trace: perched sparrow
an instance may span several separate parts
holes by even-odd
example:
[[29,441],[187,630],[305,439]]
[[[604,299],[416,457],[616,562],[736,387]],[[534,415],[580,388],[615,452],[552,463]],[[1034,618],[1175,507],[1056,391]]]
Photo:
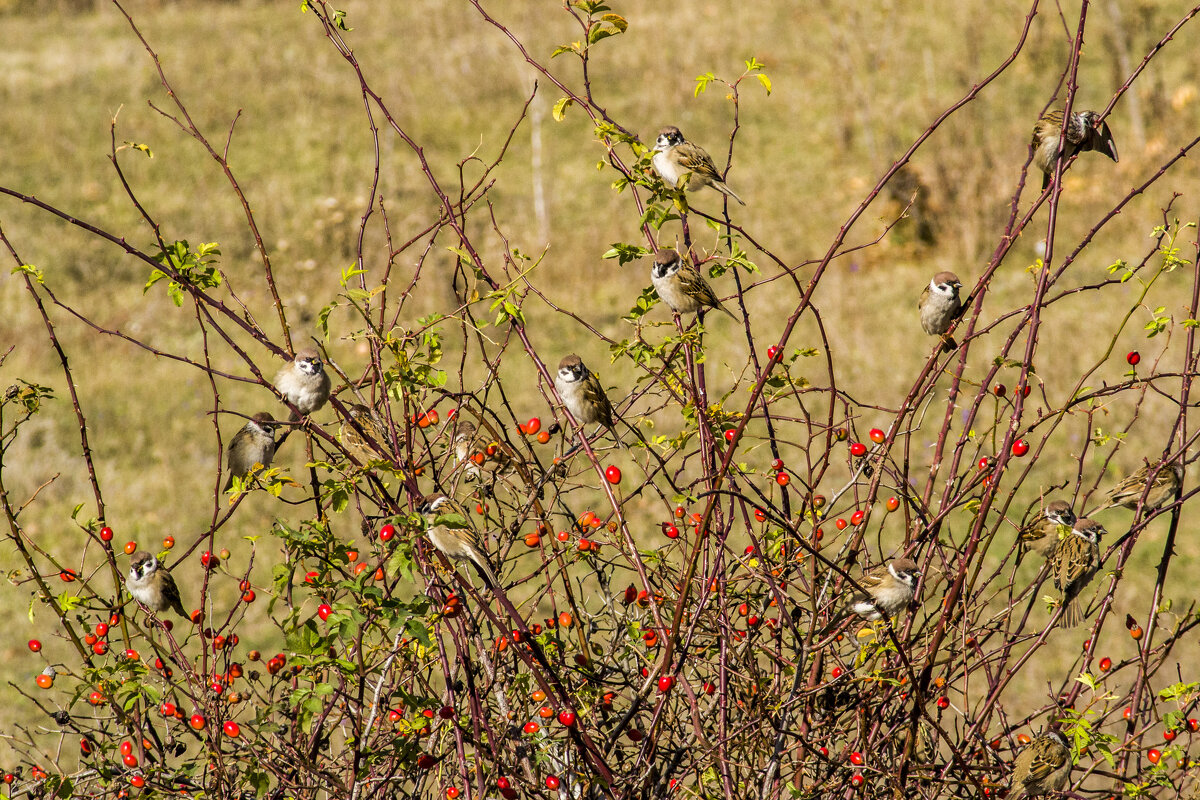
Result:
[[244,479],[256,464],[264,468],[269,467],[273,459],[275,448],[274,433],[278,424],[269,412],[261,412],[254,415],[233,438],[228,448],[227,457],[229,476],[223,490],[227,491],[231,488],[234,477]]
[[572,415],[581,426],[593,423],[599,423],[609,428],[614,428],[613,409],[599,380],[583,363],[578,355],[572,354],[561,359],[555,381],[555,386],[558,394]]
[[179,592],[175,582],[168,571],[160,565],[153,554],[145,551],[137,551],[132,555],[126,585],[132,597],[157,614],[171,610],[184,617],[188,616],[182,605]]
[[917,580],[921,573],[917,564],[909,558],[901,557],[893,560],[888,565],[881,565],[867,572],[858,582],[866,592],[855,593],[847,602],[830,627],[834,626],[852,614],[869,621],[881,619],[886,612],[887,618],[896,618],[914,599]]
[[[379,448],[386,447],[388,440],[384,433],[384,426],[369,407],[363,404],[355,403],[348,408],[349,419],[340,426],[339,437],[342,444],[354,457],[364,465],[372,461],[392,461]],[[361,428],[368,438],[364,438],[354,424]]]
[[737,321],[736,316],[722,305],[708,283],[696,268],[686,263],[674,249],[661,249],[656,253],[655,260],[651,270],[652,283],[661,299],[677,313],[696,313],[709,309],[718,309]]
[[[955,273],[942,271],[936,274],[922,292],[918,304],[922,328],[928,335],[944,337],[952,325],[960,316],[963,305],[958,293],[962,285]],[[943,351],[948,352],[956,346],[952,338],[944,340]]]
[[[1183,467],[1177,463],[1160,466],[1148,491],[1143,508],[1148,512],[1162,507],[1173,501],[1183,478]],[[1150,466],[1143,466],[1120,482],[1108,492],[1106,508],[1121,506],[1135,510],[1139,501],[1146,488]]]
[[476,426],[467,420],[458,423],[457,430],[454,439],[454,449],[455,463],[462,469],[469,480],[480,480],[484,477],[511,474],[514,470],[512,457],[508,451],[496,445],[490,444],[481,447]]
[[1032,797],[1060,791],[1066,783],[1071,769],[1070,750],[1063,736],[1055,731],[1049,731],[1036,738],[1018,754],[1013,763],[1012,791],[1020,790],[1021,794],[1013,794],[1014,798]]
[[323,363],[317,352],[312,349],[304,349],[298,353],[293,361],[281,368],[274,379],[275,386],[288,402],[295,406],[301,416],[308,416],[325,405],[329,398],[331,387],[331,380],[325,372]]
[[478,533],[471,527],[466,515],[446,495],[437,495],[427,499],[420,509],[429,524],[426,534],[431,543],[444,555],[451,560],[470,560],[478,567],[488,584],[497,589],[500,585],[486,556],[486,552]]
[[[1061,500],[1056,500],[1047,504],[1036,518],[1024,526],[1018,534],[1018,540],[1022,553],[1030,549],[1046,558],[1061,539],[1060,532],[1069,534],[1076,521],[1076,517],[1069,504]],[[1059,529],[1065,527],[1065,532]]]
[[673,126],[666,126],[660,131],[655,144],[652,165],[664,182],[673,188],[678,187],[682,179],[687,185],[708,186],[744,205],[744,201],[727,186],[709,154],[699,146],[685,140],[679,129]]
[[1062,591],[1063,624],[1068,627],[1074,627],[1084,620],[1084,610],[1075,599],[1092,579],[1100,566],[1099,539],[1107,533],[1100,524],[1086,518],[1076,520],[1070,535],[1065,536],[1057,545],[1048,558],[1056,587]]
[[1095,111],[1073,111],[1065,132],[1066,148],[1060,147],[1060,134],[1063,124],[1063,109],[1056,109],[1048,112],[1037,122],[1033,130],[1032,145],[1034,149],[1033,163],[1045,173],[1042,186],[1043,192],[1051,180],[1060,150],[1064,162],[1079,152],[1096,150],[1107,155],[1115,162],[1119,161],[1115,144],[1108,126]]

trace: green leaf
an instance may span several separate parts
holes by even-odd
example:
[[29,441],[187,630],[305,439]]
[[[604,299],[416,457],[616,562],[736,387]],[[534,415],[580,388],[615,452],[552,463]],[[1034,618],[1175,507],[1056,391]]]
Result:
[[21,273],[31,278],[40,284],[44,284],[44,277],[42,271],[33,265],[23,264],[12,269],[11,274]]
[[148,158],[153,158],[154,156],[149,146],[143,144],[125,141],[124,144],[129,148],[140,151],[146,154]]
[[765,89],[768,95],[770,95],[772,91],[772,83],[769,77],[766,74],[760,73],[755,76]]
[[565,118],[565,112],[574,102],[572,98],[568,97],[562,97],[554,105],[552,109],[552,116],[555,121],[560,122]]

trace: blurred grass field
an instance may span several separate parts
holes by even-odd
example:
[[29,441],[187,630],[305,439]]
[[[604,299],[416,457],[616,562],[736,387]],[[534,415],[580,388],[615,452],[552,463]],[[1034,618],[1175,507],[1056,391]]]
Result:
[[[765,63],[774,91],[743,85],[739,138],[729,182],[750,204],[735,219],[791,264],[819,257],[877,178],[937,114],[996,66],[1014,47],[1027,7],[1017,2],[911,3],[808,8],[806,3],[680,1],[615,7],[630,19],[629,32],[595,48],[591,84],[609,113],[649,142],[662,124],[673,123],[722,160],[732,107],[717,87],[693,98],[694,77],[709,71],[733,80],[751,55]],[[340,271],[350,265],[373,171],[371,145],[355,78],[299,3],[130,2],[127,6],[201,130],[222,144],[235,118],[229,160],[252,205],[298,334],[337,292]],[[0,4],[8,44],[0,53],[3,92],[1,184],[37,197],[148,249],[153,236],[122,193],[108,159],[110,119],[118,117],[116,140],[147,144],[154,158],[123,152],[121,166],[167,239],[219,242],[239,296],[271,331],[274,316],[240,206],[212,159],[146,102],[171,109],[148,55],[117,10],[105,4],[46,3],[34,13],[12,0]],[[998,242],[1035,118],[1057,87],[1078,9],[1070,2],[1037,16],[1024,54],[1004,76],[946,124],[914,160],[937,243],[922,246],[904,222],[880,244],[838,261],[815,296],[832,340],[840,388],[863,403],[897,406],[928,354],[929,342],[916,325],[915,298],[932,273],[949,268],[971,286]],[[199,372],[96,333],[52,308],[84,405],[108,512],[119,541],[184,537],[209,526],[218,464],[207,379]],[[478,149],[484,158],[496,152],[533,87],[533,75],[509,42],[463,3],[347,2],[349,41],[372,82],[446,183],[453,185],[456,163]],[[639,241],[638,221],[627,198],[609,188],[615,173],[595,169],[604,153],[578,109],[556,124],[548,114],[556,92],[542,82],[537,120],[518,131],[491,195],[500,224],[523,253],[549,252],[533,276],[554,300],[617,339],[629,334],[622,317],[648,279],[645,263],[620,266],[600,258],[614,241]],[[21,280],[0,272],[4,385],[19,377],[55,387],[59,400],[25,430],[4,467],[16,503],[57,475],[21,520],[30,535],[65,556],[83,540],[68,522],[71,508],[92,499],[62,373]],[[0,200],[0,222],[24,262],[40,266],[57,297],[106,327],[120,329],[165,351],[201,354],[193,317],[156,290],[144,295],[145,265],[7,196]],[[1197,29],[1189,26],[1154,61],[1110,119],[1122,159],[1118,165],[1088,153],[1068,172],[1055,252],[1060,259],[1112,204],[1200,129],[1194,57]],[[1082,293],[1046,315],[1037,366],[1053,403],[1062,404],[1075,376],[1102,357],[1113,324],[1137,298],[1132,284],[1126,292]],[[1077,105],[1100,108],[1124,79],[1120,52],[1137,61],[1174,21],[1178,3],[1143,0],[1124,4],[1121,21],[1107,8],[1092,8]],[[1098,282],[1116,259],[1140,262],[1173,191],[1182,193],[1172,215],[1195,220],[1200,177],[1186,161],[1107,226],[1063,280],[1066,288]],[[380,189],[399,241],[437,212],[412,153],[385,132]],[[609,385],[627,386],[636,376],[569,320],[532,301],[526,310],[534,343],[549,362],[578,342]],[[1140,349],[1149,364],[1168,343],[1140,330],[1156,305],[1181,319],[1190,288],[1185,270],[1162,278],[1096,378],[1119,382],[1127,350]],[[539,57],[579,36],[558,4],[509,0],[484,4]],[[46,614],[26,620],[27,591],[9,587],[0,600],[12,610],[16,634],[0,645],[6,679],[24,685],[41,666],[25,651],[25,639],[49,636]],[[1037,239],[1026,235],[992,282],[981,324],[1031,298]],[[1162,451],[1174,409],[1151,395],[1115,464],[1124,472]],[[1142,538],[1118,595],[1117,608],[1145,609],[1165,522]],[[747,356],[741,333],[710,320],[709,386],[730,386]],[[1067,424],[1022,491],[1071,478],[1085,429]],[[796,297],[780,281],[747,297],[762,342],[773,341]],[[245,502],[228,537],[262,534],[276,516],[295,520],[304,512],[258,493]],[[274,403],[262,389],[228,382],[220,386],[224,405],[251,413]],[[412,318],[447,305],[452,291],[435,273],[409,302]],[[871,241],[900,207],[880,200],[850,235],[850,243]],[[1047,658],[1022,675],[1021,690],[1039,693],[1062,678]],[[13,692],[0,690],[0,731],[15,721],[37,724]],[[1122,397],[1098,416],[1106,431],[1127,425],[1133,403]],[[350,375],[365,361],[361,351],[339,349],[336,314],[331,349]],[[367,269],[381,275],[385,259],[377,226],[368,238]],[[513,401],[532,415],[549,413],[530,380],[528,394]],[[1171,569],[1185,575],[1198,564],[1185,543]],[[281,462],[300,475],[304,454],[291,447]],[[503,246],[474,219],[494,261]],[[552,64],[577,86],[575,66],[563,56]],[[548,214],[540,220],[533,200],[535,183],[545,194]],[[254,576],[265,584],[272,553],[262,552]],[[815,344],[814,328],[801,326],[792,345]],[[1191,599],[1190,586],[1174,584],[1167,595],[1177,602]],[[1181,343],[1173,342],[1162,369],[1177,369]],[[542,138],[541,168],[533,169],[532,131]],[[258,366],[270,376],[278,362],[257,350]],[[524,359],[509,359],[505,378],[528,370]],[[1133,651],[1111,633],[1114,660]],[[1078,634],[1057,633],[1072,659]],[[442,252],[430,264],[448,274],[452,257]],[[5,571],[20,566],[12,551],[0,553]],[[1021,202],[1027,208],[1041,177],[1034,175]],[[217,365],[237,370],[237,360],[219,351]],[[695,205],[709,211],[716,195],[701,194]],[[1111,480],[1085,473],[1084,488]],[[1045,209],[1031,231],[1045,232]],[[239,424],[222,417],[227,437]],[[990,335],[998,347],[1009,327]]]

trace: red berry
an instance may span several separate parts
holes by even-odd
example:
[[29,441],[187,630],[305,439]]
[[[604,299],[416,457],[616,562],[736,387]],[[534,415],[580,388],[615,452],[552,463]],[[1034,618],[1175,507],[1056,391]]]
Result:
[[1002,398],[1007,394],[1007,389],[1002,383],[998,383],[993,386],[992,390],[993,394],[997,397]]
[[1133,715],[1132,708],[1130,707],[1126,707],[1123,712],[1123,718],[1128,721],[1128,720],[1132,719]]
[[767,351],[767,355],[769,360],[774,360],[778,354],[780,350],[779,346],[773,345],[768,347]]
[[72,569],[65,569],[60,572],[59,578],[64,582],[74,582],[77,578],[77,573]]
[[[637,598],[637,589],[631,584],[625,589],[623,598],[626,605],[633,603]],[[677,530],[675,535],[678,535]]]
[[558,717],[559,723],[566,727],[573,727],[576,722],[576,713],[572,710],[569,709],[559,712]]
[[664,523],[663,526],[663,531],[666,536],[671,539],[678,538],[679,532],[675,525]]
[[1147,754],[1147,759],[1153,764],[1157,765],[1161,758],[1161,754],[1159,750],[1155,749],[1150,749]]
[[160,705],[160,714],[165,717],[174,717],[176,712],[176,707],[173,703],[165,702]]
[[1135,351],[1128,352],[1126,359],[1128,364],[1132,366],[1136,366],[1140,361],[1141,358],[1139,352]]
[[89,694],[88,700],[90,704],[95,706],[100,705],[105,701],[104,695],[98,691],[94,691]]
[[883,443],[885,439],[885,433],[880,429],[874,428],[869,431],[869,438],[876,443]]
[[226,736],[230,738],[237,738],[240,734],[240,727],[235,721],[229,720],[224,723],[223,727],[223,731]]
[[42,646],[41,642],[36,639],[32,639],[28,641],[28,645],[29,649],[33,652],[38,652],[41,650]]
[[524,427],[524,431],[529,435],[535,435],[540,431],[541,425],[540,418],[534,417],[528,421]]
[[1102,672],[1106,672],[1110,670],[1112,665],[1111,658],[1107,657],[1103,657],[1099,663],[1099,668]]
[[1030,395],[1031,391],[1031,387],[1027,384],[1021,387],[1021,391],[1022,397],[1026,398]]
[[507,777],[502,776],[497,779],[497,788],[504,790],[510,788],[510,783]]
[[1176,732],[1168,729],[1163,731],[1163,739],[1169,742],[1176,738]]
[[838,679],[843,673],[843,669],[839,666],[834,666],[831,672],[832,679]]
[[892,496],[887,499],[886,504],[886,508],[890,511],[894,511],[899,508],[900,502],[898,498]]
[[1028,441],[1024,439],[1020,439],[1013,443],[1011,450],[1014,456],[1021,457],[1027,454],[1029,450],[1029,445]]
[[703,685],[703,689],[706,694],[710,696],[714,694],[716,690],[716,685],[711,682],[705,682]]
[[109,542],[113,539],[113,530],[109,527],[106,526],[101,528],[99,534],[102,541]]
[[1195,732],[1200,731],[1200,721],[1195,718],[1190,718],[1187,722],[1187,727],[1190,732]]
[[621,470],[615,465],[609,465],[605,471],[605,478],[609,483],[614,485],[619,484],[622,478]]
[[856,526],[860,525],[863,521],[865,517],[865,512],[861,510],[857,510],[852,515],[850,521],[851,525]]
[[545,784],[548,789],[555,790],[559,788],[560,784],[560,779],[553,775],[548,775],[545,780]]
[[326,604],[322,604],[318,607],[317,614],[324,622],[331,615],[332,609],[330,605]]
[[787,486],[790,481],[790,477],[788,473],[784,472],[778,472],[775,477],[776,482],[780,487]]
[[256,597],[256,593],[252,589],[244,592],[242,596],[243,602],[247,603],[251,603],[255,601]]
[[438,759],[427,753],[421,753],[417,759],[417,767],[423,770],[428,770],[434,767],[438,763]]
[[131,554],[137,551],[138,547],[137,543],[133,541],[128,541],[124,546],[124,552],[127,554]]
[[835,521],[835,526],[838,530],[842,530],[847,527],[847,523],[845,519],[841,518],[837,518]]
[[131,776],[129,780],[130,784],[136,788],[142,788],[145,784],[145,778],[141,775],[136,774]]
[[456,800],[460,794],[460,790],[456,787],[451,786],[447,788],[446,792],[446,796],[447,800]]
[[861,457],[865,455],[867,451],[866,445],[858,442],[850,444],[850,452],[853,457]]
[[196,730],[200,730],[204,728],[206,724],[206,719],[201,713],[195,713],[190,717],[189,723],[192,728]]
[[729,429],[724,432],[724,436],[725,440],[729,443],[733,442],[736,435],[736,429]]
[[938,708],[943,710],[949,707],[950,704],[948,698],[944,696],[938,698],[936,703]]
[[1032,741],[1028,734],[1023,733],[1017,736],[1018,744],[1023,746],[1028,744]]
[[529,734],[533,734],[540,730],[540,725],[535,721],[529,721],[523,726],[524,733]]
[[851,777],[851,785],[855,788],[861,787],[863,784],[865,779],[861,772],[856,771]]
[[990,470],[993,464],[991,457],[983,456],[977,461],[977,466],[980,471]]
[[394,526],[390,524],[385,524],[380,530],[379,535],[379,539],[384,542],[390,541],[395,535],[396,531]]
[[856,766],[860,766],[864,763],[864,759],[861,753],[856,751],[850,753],[849,759],[852,764]]
[[670,675],[664,675],[659,678],[657,683],[659,693],[668,693],[673,687],[676,679]]
[[771,469],[777,472],[782,470],[784,467],[784,460],[777,458],[771,462]]

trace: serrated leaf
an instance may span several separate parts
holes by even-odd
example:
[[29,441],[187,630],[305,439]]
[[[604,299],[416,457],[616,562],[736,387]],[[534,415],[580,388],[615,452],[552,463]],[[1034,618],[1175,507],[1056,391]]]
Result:
[[552,116],[555,121],[560,122],[564,120],[566,110],[573,104],[573,100],[569,97],[562,97],[554,105],[552,109]]

